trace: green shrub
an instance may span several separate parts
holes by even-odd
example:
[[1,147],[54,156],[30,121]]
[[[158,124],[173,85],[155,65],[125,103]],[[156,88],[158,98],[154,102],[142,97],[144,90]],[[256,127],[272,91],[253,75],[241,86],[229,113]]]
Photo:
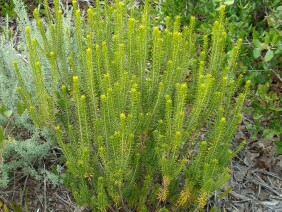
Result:
[[245,91],[233,99],[242,78],[235,75],[237,59],[242,40],[239,40],[228,56],[225,51],[226,34],[224,24],[224,5],[220,9],[218,20],[214,23],[211,40],[207,36],[203,37],[202,49],[198,49],[194,30],[195,18],[191,18],[189,26],[180,31],[180,17],[173,23],[168,16],[166,20],[166,28],[163,32],[157,27],[152,28],[150,22],[150,8],[147,0],[141,18],[127,16],[133,13],[118,0],[114,5],[101,5],[98,0],[95,8],[90,7],[87,13],[87,19],[82,18],[76,1],[73,2],[73,25],[65,25],[64,15],[58,0],[54,2],[54,17],[46,10],[47,27],[45,28],[37,10],[33,11],[40,37],[34,38],[30,27],[25,28],[28,46],[30,70],[35,88],[35,95],[31,95],[16,61],[14,65],[19,81],[18,92],[35,125],[41,128],[48,127],[55,129],[58,142],[65,156],[67,169],[65,182],[72,190],[78,205],[89,205],[92,209],[101,210],[111,209],[136,210],[182,209],[203,208],[211,194],[222,187],[229,179],[228,162],[243,147],[243,143],[235,150],[231,150],[232,138],[241,119],[241,110],[250,82],[247,82]]
[[[0,0],[0,16],[8,16],[10,18],[15,18],[17,14],[15,10],[15,5],[18,0]],[[29,1],[31,0],[23,0],[23,2],[26,8],[31,11],[39,4],[40,4],[44,1],[42,0],[35,0]]]
[[14,5],[13,0],[0,0],[0,16],[7,16],[11,17],[15,15],[14,9]]
[[277,0],[263,0],[259,1],[237,0],[212,1],[206,0],[178,0],[176,1],[168,0],[162,3],[158,11],[161,21],[167,15],[174,17],[181,14],[183,24],[187,24],[190,17],[193,15],[205,20],[205,23],[198,23],[199,32],[210,33],[210,28],[209,23],[214,20],[215,12],[221,4],[232,4],[232,6],[228,7],[226,13],[227,19],[226,24],[228,27],[228,36],[227,43],[233,43],[239,37],[243,38],[244,42],[241,53],[239,70],[246,70],[243,81],[250,79],[253,87],[263,88],[263,95],[260,88],[253,91],[251,96],[252,104],[249,110],[254,120],[252,124],[248,125],[247,128],[252,133],[251,137],[259,139],[262,137],[276,141],[278,152],[281,154],[281,141],[277,141],[281,138],[281,116],[279,108],[281,105],[281,100],[277,97],[280,93],[276,90],[271,88],[282,82],[281,67],[281,54],[282,50],[281,46],[281,28],[282,12],[281,1]]

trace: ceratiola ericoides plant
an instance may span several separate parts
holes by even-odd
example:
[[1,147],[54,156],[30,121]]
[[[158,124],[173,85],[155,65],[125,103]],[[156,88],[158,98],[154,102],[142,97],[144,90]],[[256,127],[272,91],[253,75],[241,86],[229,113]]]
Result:
[[41,20],[38,10],[34,11],[37,29],[42,37],[35,38],[31,36],[31,27],[26,27],[26,39],[28,43],[29,63],[33,78],[36,94],[32,96],[26,86],[16,62],[14,64],[19,81],[18,93],[36,125],[41,128],[46,127],[54,127],[58,142],[64,154],[67,166],[66,183],[72,190],[77,203],[81,205],[88,205],[94,210],[135,210],[140,211],[166,209],[173,210],[183,210],[202,209],[213,192],[221,188],[229,179],[228,162],[242,148],[243,144],[234,150],[230,149],[233,136],[242,117],[241,110],[249,84],[242,93],[237,94],[238,87],[243,76],[236,77],[236,62],[242,41],[239,39],[232,51],[227,54],[225,50],[226,35],[224,24],[224,6],[221,7],[218,17],[213,26],[211,39],[207,36],[203,36],[201,48],[194,30],[195,18],[191,18],[189,26],[180,29],[180,16],[174,22],[167,16],[165,30],[151,26],[148,0],[143,7],[141,19],[134,15],[130,6],[126,6],[119,0],[114,5],[102,4],[97,0],[95,8],[90,7],[83,19],[76,1],[73,1],[73,25],[64,26],[64,15],[58,0],[54,0],[54,15],[49,11],[45,0],[46,18]]

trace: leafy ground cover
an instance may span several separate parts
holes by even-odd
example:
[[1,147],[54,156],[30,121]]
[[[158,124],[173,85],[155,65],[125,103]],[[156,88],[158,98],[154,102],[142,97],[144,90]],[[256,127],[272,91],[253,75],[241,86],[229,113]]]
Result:
[[[275,33],[266,27],[264,33],[260,30],[252,32],[252,37],[246,40],[246,48],[245,53],[249,55],[245,60],[251,60],[256,59],[254,66],[251,67],[242,62],[242,65],[247,67],[246,79],[252,79],[254,90],[246,104],[246,110],[250,113],[245,115],[235,139],[238,143],[243,140],[247,140],[247,146],[234,160],[231,165],[232,173],[232,178],[225,190],[230,192],[220,200],[215,200],[219,197],[211,198],[206,210],[209,211],[214,204],[218,208],[224,208],[230,211],[256,210],[269,211],[280,211],[282,202],[281,191],[282,157],[278,155],[281,144],[281,101],[281,82],[279,79],[280,75],[281,55],[277,50],[282,45],[275,42]],[[28,207],[30,211],[35,211],[39,208],[57,211],[85,211],[89,210],[85,208],[80,209],[76,206],[69,192],[60,185],[56,185],[54,182],[60,183],[59,175],[64,172],[64,165],[60,163],[59,159],[61,155],[60,150],[55,147],[50,149],[47,156],[32,162],[32,167],[40,171],[43,177],[38,181],[19,168],[12,173],[12,179],[7,189],[0,191],[0,196],[1,202],[11,208],[13,202],[20,206],[21,208]],[[6,116],[7,120],[4,128],[13,121],[13,117],[10,112],[3,109],[2,115]],[[269,15],[266,19],[272,24],[277,18],[275,12],[273,16]],[[5,20],[2,16],[1,25],[5,25]],[[16,29],[18,26],[11,24],[12,29]],[[15,136],[19,129],[13,129]],[[278,42],[281,35],[281,30],[278,36]],[[228,186],[233,188],[231,191]],[[1,203],[0,206],[4,207]]]

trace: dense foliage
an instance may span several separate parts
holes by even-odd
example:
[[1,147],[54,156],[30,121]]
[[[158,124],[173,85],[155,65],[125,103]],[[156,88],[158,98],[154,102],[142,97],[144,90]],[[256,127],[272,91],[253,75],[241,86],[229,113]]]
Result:
[[235,103],[233,97],[243,77],[235,75],[237,60],[242,41],[240,38],[228,56],[225,51],[226,34],[224,20],[224,6],[221,7],[217,20],[213,25],[211,41],[204,35],[202,48],[197,50],[198,46],[194,30],[195,18],[191,18],[189,25],[180,32],[180,20],[178,16],[174,22],[167,16],[165,30],[161,31],[158,27],[152,27],[150,23],[150,7],[146,1],[142,16],[135,17],[133,12],[118,1],[113,5],[105,5],[101,7],[98,0],[95,9],[90,7],[87,12],[87,21],[83,20],[75,0],[73,4],[73,24],[67,25],[58,1],[54,1],[54,18],[46,7],[47,27],[45,28],[37,10],[33,11],[37,29],[40,34],[37,38],[33,37],[30,26],[25,29],[29,55],[28,59],[34,87],[27,86],[26,81],[31,81],[23,76],[17,62],[13,62],[19,82],[17,90],[35,125],[40,128],[55,128],[58,140],[66,159],[67,171],[66,182],[73,191],[77,202],[81,205],[87,204],[94,209],[104,210],[109,207],[140,210],[150,209],[203,208],[212,192],[222,187],[229,179],[228,162],[243,144],[234,151],[230,149],[232,139],[242,115],[241,110],[250,82],[247,82],[246,90],[238,96]]

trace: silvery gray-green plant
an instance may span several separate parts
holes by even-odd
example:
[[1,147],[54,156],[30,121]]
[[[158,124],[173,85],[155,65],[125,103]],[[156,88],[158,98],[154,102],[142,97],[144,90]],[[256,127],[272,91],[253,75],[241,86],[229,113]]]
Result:
[[22,3],[20,0],[14,0],[17,14],[19,18],[19,25],[13,36],[13,31],[9,29],[9,23],[7,18],[5,25],[1,26],[0,35],[0,189],[4,188],[9,185],[10,179],[13,175],[14,170],[20,170],[23,175],[28,175],[36,179],[41,179],[43,167],[40,167],[41,159],[47,156],[54,142],[54,135],[52,138],[50,133],[36,129],[29,118],[27,113],[22,110],[23,108],[19,101],[17,93],[18,80],[13,67],[13,61],[17,60],[18,64],[21,69],[21,73],[24,77],[26,86],[32,94],[35,92],[32,83],[29,79],[32,77],[26,60],[25,59],[25,50],[27,46],[24,41],[25,37],[24,34],[20,33],[21,26],[29,24],[27,25],[33,26],[32,22],[25,18],[27,16]]

